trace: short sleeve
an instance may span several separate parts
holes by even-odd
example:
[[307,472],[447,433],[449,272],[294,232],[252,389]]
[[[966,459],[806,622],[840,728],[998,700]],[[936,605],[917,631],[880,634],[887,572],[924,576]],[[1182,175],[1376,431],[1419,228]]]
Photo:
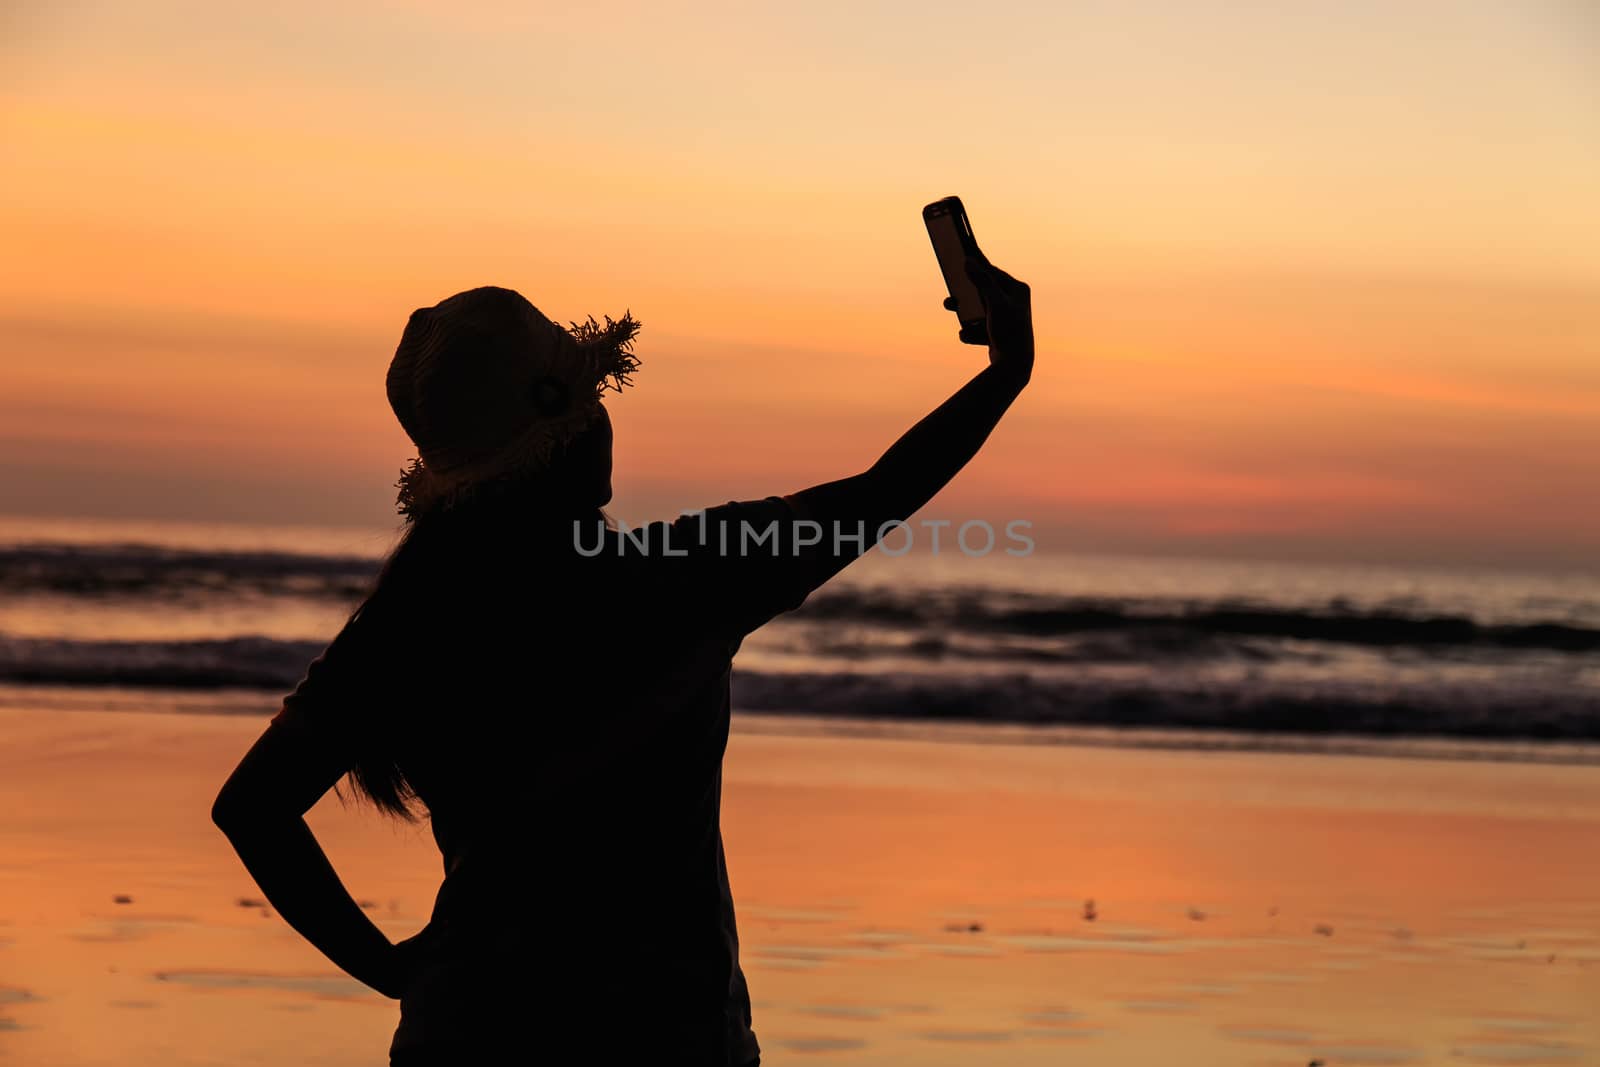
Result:
[[798,527],[798,516],[788,500],[776,496],[750,501],[738,501],[684,514],[666,526],[660,549],[661,569],[669,573],[686,609],[712,628],[741,636],[753,631],[777,615],[800,607],[815,586],[810,577],[807,537]]
[[374,624],[363,612],[349,620],[323,652],[312,661],[295,689],[285,698],[272,723],[315,734],[328,745],[351,747],[370,708],[378,697],[377,690],[381,678],[373,634]]

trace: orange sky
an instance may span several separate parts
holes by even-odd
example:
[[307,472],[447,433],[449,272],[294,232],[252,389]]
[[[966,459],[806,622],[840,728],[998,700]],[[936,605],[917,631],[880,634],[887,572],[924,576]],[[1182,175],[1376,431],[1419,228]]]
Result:
[[1040,357],[1034,384],[982,455],[926,515],[1032,519],[1040,542],[1089,548],[1558,563],[1592,560],[1600,534],[1600,18],[1584,3],[1025,4],[567,5],[367,3],[25,3],[0,19],[0,444],[0,510],[18,513],[388,523],[393,475],[411,451],[383,401],[382,374],[409,311],[476,284],[512,285],[558,321],[630,310],[643,322],[639,387],[617,402],[619,513],[636,518],[853,474],[983,361],[982,351],[958,344],[918,209],[958,192],[991,259],[1033,284]]

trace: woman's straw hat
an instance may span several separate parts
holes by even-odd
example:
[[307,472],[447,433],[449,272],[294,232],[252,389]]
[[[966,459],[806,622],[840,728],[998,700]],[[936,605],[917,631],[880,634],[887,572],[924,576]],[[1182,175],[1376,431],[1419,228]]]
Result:
[[555,324],[516,291],[492,286],[465,291],[411,314],[386,376],[388,401],[420,454],[399,476],[398,510],[410,520],[432,509],[450,506],[487,484],[537,470],[597,416],[602,392],[627,385],[639,362],[629,349],[640,326],[627,312],[620,321],[573,323],[570,330]]

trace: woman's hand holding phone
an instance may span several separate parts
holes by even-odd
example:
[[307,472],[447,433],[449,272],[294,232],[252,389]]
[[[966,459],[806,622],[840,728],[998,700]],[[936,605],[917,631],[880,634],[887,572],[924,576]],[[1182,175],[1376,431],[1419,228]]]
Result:
[[[1019,385],[1025,385],[1030,380],[1034,359],[1034,343],[1031,313],[1031,291],[1029,286],[991,263],[981,253],[967,257],[964,267],[984,300],[991,365],[1016,378]],[[955,298],[945,299],[944,307],[955,311]]]

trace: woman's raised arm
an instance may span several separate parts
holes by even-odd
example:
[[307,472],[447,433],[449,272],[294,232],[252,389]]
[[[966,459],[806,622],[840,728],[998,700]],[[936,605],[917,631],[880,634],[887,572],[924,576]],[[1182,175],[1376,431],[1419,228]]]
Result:
[[676,610],[694,611],[710,625],[747,634],[780,613],[797,608],[811,592],[877,543],[878,539],[929,501],[975,454],[1031,377],[1034,350],[1029,286],[981,259],[970,259],[966,265],[985,301],[990,339],[990,365],[897,440],[873,465],[861,473],[784,496],[728,504],[683,516],[670,525],[671,542],[688,551],[681,567],[666,559],[661,573],[674,576]]
[[[968,259],[967,268],[984,299],[990,338],[990,365],[897,440],[872,467],[859,474],[813,487],[787,496],[798,517],[821,525],[824,536],[814,551],[809,579],[817,586],[872,546],[885,525],[907,520],[945,486],[977,453],[997,423],[1031,378],[1034,351],[1030,287],[983,259]],[[862,527],[866,532],[865,542],[837,541],[835,530],[851,534]]]

